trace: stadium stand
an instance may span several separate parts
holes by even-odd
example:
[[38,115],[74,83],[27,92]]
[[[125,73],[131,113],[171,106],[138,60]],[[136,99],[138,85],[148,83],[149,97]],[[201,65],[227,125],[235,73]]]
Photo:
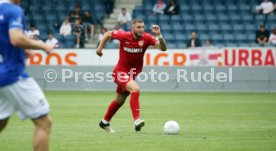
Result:
[[[215,46],[250,46],[254,42],[255,36],[254,34],[258,28],[259,25],[263,23],[264,19],[264,15],[257,15],[254,20],[253,13],[256,5],[258,5],[261,1],[253,0],[190,0],[176,0],[180,8],[180,13],[177,15],[158,15],[160,16],[153,15],[152,10],[156,0],[143,0],[142,4],[136,6],[132,13],[132,18],[141,18],[145,20],[146,26],[146,31],[150,33],[150,24],[159,24],[170,48],[183,48],[191,32],[195,31],[203,42],[210,38]],[[53,32],[60,42],[60,48],[72,48],[74,43],[75,37],[71,36],[65,37],[58,36],[58,31],[54,25],[56,23],[60,26],[64,19],[74,8],[76,4],[80,5],[83,11],[88,11],[92,13],[96,23],[100,23],[106,15],[104,9],[104,4],[102,0],[49,0],[45,1],[29,0],[24,0],[23,7],[25,11],[27,29],[31,24],[35,24],[41,33],[41,38],[44,42],[46,37],[45,35],[50,32]],[[266,27],[271,31],[276,25],[276,14],[268,16]],[[115,45],[111,45],[107,47],[111,49]],[[169,0],[164,0],[168,4]]]

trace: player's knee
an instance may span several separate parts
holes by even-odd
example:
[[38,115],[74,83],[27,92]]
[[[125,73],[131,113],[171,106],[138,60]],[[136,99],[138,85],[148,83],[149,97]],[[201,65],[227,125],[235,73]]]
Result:
[[131,91],[132,92],[140,92],[140,90],[139,86],[134,86]]
[[37,127],[43,129],[49,133],[50,133],[52,125],[52,121],[50,117],[51,116],[46,115],[46,116],[39,118],[35,120],[34,121],[34,122],[36,126]]

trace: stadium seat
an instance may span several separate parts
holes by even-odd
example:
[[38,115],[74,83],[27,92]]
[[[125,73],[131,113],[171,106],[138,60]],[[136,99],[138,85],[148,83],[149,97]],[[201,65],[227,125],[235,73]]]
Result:
[[179,42],[180,42],[183,41],[181,42],[186,41],[187,36],[183,33],[175,33],[175,40]]
[[214,13],[215,7],[214,5],[206,4],[207,5],[203,5],[203,9],[205,13]]
[[216,21],[217,19],[216,15],[208,13],[206,15],[206,21]]
[[209,34],[201,34],[197,36],[203,41],[205,41],[209,39],[212,39],[210,35],[209,37]]
[[171,48],[170,49],[178,47],[177,43],[172,42],[167,44],[167,48]]
[[157,16],[152,14],[152,15],[147,16],[146,21],[157,22],[158,18],[157,20]]
[[215,31],[219,31],[220,30],[219,25],[215,24],[209,24],[208,26],[208,30],[211,32]]
[[194,20],[197,21],[205,21],[205,17],[201,14],[195,14],[194,16]]
[[227,6],[228,11],[231,12],[238,12],[238,8],[239,9],[237,5],[231,4]]
[[244,26],[241,24],[234,24],[233,26],[233,30],[235,30],[237,32],[243,32],[244,30]]
[[225,34],[227,35],[223,35],[223,38],[226,43],[233,43],[236,39],[234,34]]
[[235,22],[239,22],[241,19],[240,15],[236,14],[233,14],[229,15],[230,20]]
[[191,32],[195,31],[195,26],[192,24],[185,24],[184,27],[185,30],[190,33]]
[[180,24],[177,24],[172,27],[172,28],[175,33],[183,33],[184,30],[184,26]]
[[236,40],[240,43],[244,43],[248,42],[248,39],[246,34],[242,33],[238,34],[236,34]]
[[225,22],[229,20],[229,17],[225,14],[218,14],[218,20],[221,21],[225,21]]
[[182,20],[185,22],[190,22],[191,24],[194,20],[192,15],[187,14],[183,14],[182,16]]
[[166,23],[162,24],[159,24],[160,27],[163,33],[163,31],[166,32],[171,32],[172,29],[170,24]]
[[180,22],[182,19],[180,15],[174,15],[171,17],[171,21],[174,22]]
[[161,15],[160,17],[159,15],[159,21],[164,21],[169,22],[170,20],[170,16],[165,15]]
[[187,48],[187,46],[186,41],[182,41],[184,42],[178,42],[177,44],[177,48],[183,48],[181,49]]
[[206,25],[202,23],[199,23],[195,24],[197,32],[206,32],[208,30],[207,25]]

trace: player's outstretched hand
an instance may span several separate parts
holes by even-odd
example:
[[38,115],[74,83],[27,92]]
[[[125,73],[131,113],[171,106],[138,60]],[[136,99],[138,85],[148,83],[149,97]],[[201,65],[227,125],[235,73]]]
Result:
[[101,57],[103,54],[101,50],[97,49],[96,52],[97,55]]
[[154,36],[159,36],[161,34],[159,25],[152,25],[151,28],[152,32]]
[[48,55],[51,54],[52,50],[53,52],[54,47],[49,45],[45,44],[44,50]]

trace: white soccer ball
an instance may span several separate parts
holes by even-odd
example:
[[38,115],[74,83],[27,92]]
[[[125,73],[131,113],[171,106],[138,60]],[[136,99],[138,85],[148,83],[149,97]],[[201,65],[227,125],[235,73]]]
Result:
[[178,134],[180,130],[180,128],[179,124],[175,121],[167,121],[164,126],[164,132],[165,134],[174,135]]

